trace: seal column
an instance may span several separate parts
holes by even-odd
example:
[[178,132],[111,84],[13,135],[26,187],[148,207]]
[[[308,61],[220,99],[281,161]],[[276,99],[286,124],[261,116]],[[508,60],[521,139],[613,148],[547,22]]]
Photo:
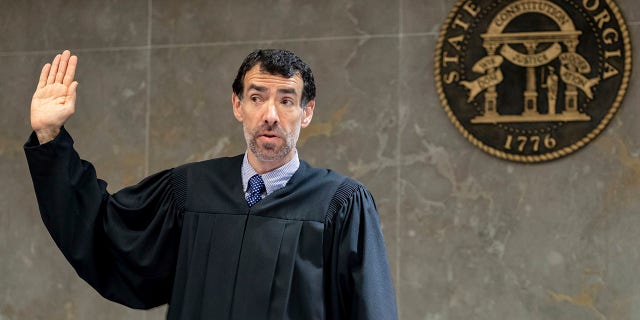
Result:
[[[531,66],[528,66],[526,72],[526,90],[524,94],[524,107],[525,107],[523,115],[526,116],[538,115],[537,106],[537,98],[538,94],[537,91],[536,80],[535,67]],[[537,43],[533,41],[528,41],[524,43],[529,55],[535,54]]]
[[[578,99],[578,94],[577,90],[575,86],[568,83],[566,83],[565,98],[565,109],[563,113],[573,114],[578,113],[577,107]],[[574,39],[575,40],[567,40],[563,42],[567,47],[569,53],[575,53],[578,41]],[[566,66],[568,70],[573,72],[577,70],[574,65],[569,64]]]
[[[497,109],[497,94],[495,86],[489,86],[484,96],[485,100],[484,106],[485,106],[484,118],[495,118],[499,116]],[[483,43],[483,46],[487,52],[489,56],[494,56],[499,44],[494,42],[490,40],[489,41],[485,40]],[[496,68],[489,70],[489,74],[495,73]]]

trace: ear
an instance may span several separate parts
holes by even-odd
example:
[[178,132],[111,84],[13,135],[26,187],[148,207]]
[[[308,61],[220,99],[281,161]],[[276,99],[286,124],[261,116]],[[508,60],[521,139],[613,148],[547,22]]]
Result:
[[243,122],[243,115],[241,111],[241,99],[234,93],[232,93],[232,104],[233,112],[235,117],[239,122]]
[[301,123],[301,128],[306,128],[310,123],[312,119],[315,106],[315,100],[312,100],[308,102],[306,106],[303,110],[303,115]]

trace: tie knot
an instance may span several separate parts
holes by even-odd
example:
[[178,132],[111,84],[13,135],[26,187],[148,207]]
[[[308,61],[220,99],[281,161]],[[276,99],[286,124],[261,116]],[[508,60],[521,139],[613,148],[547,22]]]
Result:
[[250,193],[255,190],[256,191],[262,193],[266,188],[263,180],[259,174],[256,174],[250,178],[248,182],[248,186],[249,190]]
[[248,184],[248,192],[249,194],[247,198],[247,202],[250,208],[255,204],[262,199],[262,193],[266,191],[266,188],[263,180],[259,174],[256,174],[249,179]]

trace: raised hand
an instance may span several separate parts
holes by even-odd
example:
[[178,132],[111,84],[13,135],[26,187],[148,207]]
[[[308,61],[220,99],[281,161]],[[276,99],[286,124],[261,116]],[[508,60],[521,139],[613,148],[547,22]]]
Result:
[[70,51],[66,50],[61,54],[56,55],[52,63],[45,64],[40,75],[39,81],[31,103],[31,125],[38,138],[39,142],[42,144],[54,139],[58,134],[61,128],[68,119],[74,112],[75,108],[77,81],[74,81],[74,76],[77,64],[77,56],[71,56]]

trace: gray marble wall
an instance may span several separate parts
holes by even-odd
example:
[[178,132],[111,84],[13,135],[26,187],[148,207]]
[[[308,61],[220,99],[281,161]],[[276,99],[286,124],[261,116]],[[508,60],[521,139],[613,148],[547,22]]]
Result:
[[[67,47],[79,55],[77,112],[67,125],[82,156],[94,163],[100,176],[110,182],[110,192],[134,183],[150,173],[186,162],[243,152],[244,140],[231,112],[230,86],[237,67],[248,51],[257,47],[281,47],[295,51],[311,64],[316,76],[318,89],[317,109],[312,125],[303,132],[299,147],[302,158],[318,166],[328,167],[361,180],[371,189],[379,206],[402,319],[440,320],[467,319],[640,319],[640,213],[640,112],[636,107],[640,99],[634,76],[622,108],[604,133],[584,149],[568,157],[546,164],[524,165],[497,160],[474,147],[459,134],[440,107],[433,78],[433,55],[440,25],[456,1],[450,0],[291,1],[117,0],[0,0],[0,177],[2,184],[0,195],[0,320],[33,319],[163,319],[165,310],[137,311],[106,301],[79,279],[59,252],[41,222],[22,149],[29,132],[28,107],[40,67],[56,53]],[[640,42],[640,1],[616,0],[625,15],[634,43]]]

